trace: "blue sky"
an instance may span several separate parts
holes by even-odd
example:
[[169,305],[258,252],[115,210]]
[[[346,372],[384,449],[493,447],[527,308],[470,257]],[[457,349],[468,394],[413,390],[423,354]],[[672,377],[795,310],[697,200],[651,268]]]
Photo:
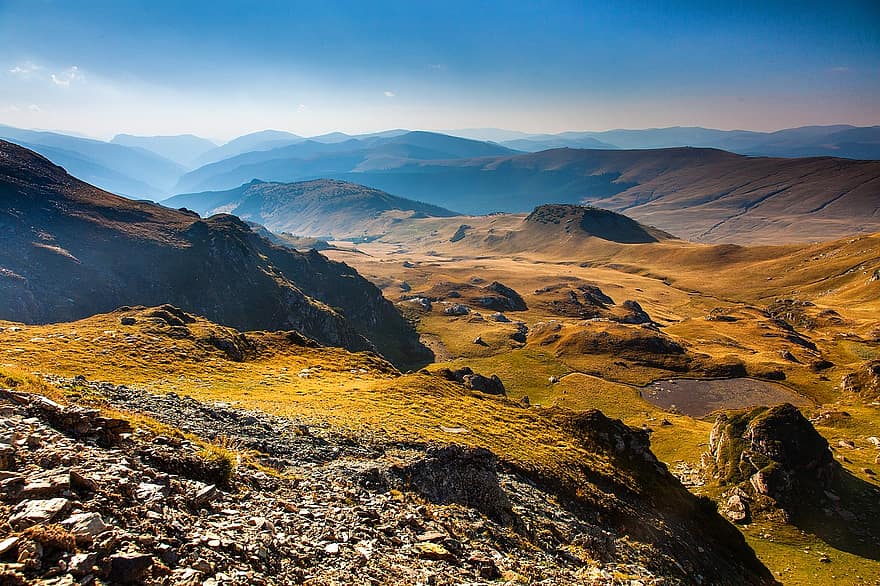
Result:
[[156,134],[191,132],[220,139],[263,128],[279,128],[307,135],[336,130],[359,132],[398,127],[433,129],[500,127],[533,132],[687,125],[758,129],[829,123],[880,124],[880,2],[564,2],[386,2],[223,2],[0,0],[0,124],[68,130],[106,138],[117,132]]

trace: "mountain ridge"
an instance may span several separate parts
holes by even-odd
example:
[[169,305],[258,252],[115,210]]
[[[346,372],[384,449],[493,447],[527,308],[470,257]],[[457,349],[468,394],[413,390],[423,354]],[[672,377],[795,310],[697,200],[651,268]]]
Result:
[[294,329],[321,342],[359,350],[378,349],[398,364],[420,361],[427,355],[412,329],[380,292],[346,264],[330,261],[316,252],[303,254],[272,245],[234,216],[219,215],[203,220],[195,214],[122,198],[81,182],[40,155],[8,142],[0,142],[0,225],[4,226],[0,254],[0,318],[31,322],[70,320],[127,305],[153,305],[170,303],[241,329]]

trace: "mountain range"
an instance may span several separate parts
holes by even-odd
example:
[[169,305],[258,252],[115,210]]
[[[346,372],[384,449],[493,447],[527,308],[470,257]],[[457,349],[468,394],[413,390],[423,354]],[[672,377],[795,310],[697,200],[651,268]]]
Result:
[[[834,157],[779,157],[743,155],[713,148],[665,147],[670,144],[718,144],[732,150],[786,154],[811,154],[817,145],[830,152],[871,155],[878,128],[834,127],[803,127],[772,133],[685,128],[532,135],[492,129],[461,131],[501,140],[492,142],[429,132],[394,130],[355,136],[337,133],[308,138],[281,131],[264,131],[240,137],[219,147],[197,137],[117,137],[110,143],[57,134],[0,127],[0,132],[50,158],[76,176],[123,195],[160,201],[173,193],[189,194],[168,204],[207,213],[233,210],[274,229],[320,236],[362,234],[352,220],[356,214],[360,220],[391,209],[433,214],[454,210],[461,213],[527,212],[545,203],[574,204],[588,203],[627,214],[683,238],[710,242],[765,243],[827,239],[878,230],[878,162]],[[240,202],[242,193],[210,194],[205,192],[238,190],[254,180],[274,184],[333,179],[388,192],[368,207],[353,207],[348,221],[340,208],[310,207],[306,216],[294,217],[295,206],[273,204],[263,197],[259,207],[274,206],[272,212],[256,213]],[[445,209],[441,212],[416,209],[420,204]],[[566,147],[526,152],[562,143]],[[320,219],[329,212],[338,223]],[[177,157],[176,163],[162,155]]]
[[783,157],[829,156],[859,159],[880,159],[880,126],[858,127],[847,125],[810,126],[767,132],[710,129],[699,127],[680,127],[645,129],[622,129],[597,132],[565,132],[557,134],[529,134],[493,129],[468,129],[447,133],[477,140],[492,140],[514,149],[533,152],[555,148],[594,148],[649,149],[687,146],[716,148],[747,155]]
[[170,191],[179,176],[186,171],[185,167],[151,151],[139,148],[52,132],[31,131],[0,125],[0,138],[10,141],[38,152],[83,180],[117,194],[150,199],[159,198]]
[[377,350],[399,365],[417,362],[429,355],[413,329],[375,287],[347,265],[330,261],[316,252],[302,253],[272,245],[235,216],[219,215],[203,220],[193,213],[125,199],[82,182],[38,154],[8,142],[0,140],[0,318],[33,323],[73,320],[127,305],[159,305],[168,303],[243,330],[296,330],[318,341],[355,350]]

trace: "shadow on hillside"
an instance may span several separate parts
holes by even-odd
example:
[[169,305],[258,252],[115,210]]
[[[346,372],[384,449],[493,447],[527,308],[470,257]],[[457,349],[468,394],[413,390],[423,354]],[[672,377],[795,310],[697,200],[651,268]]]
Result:
[[880,560],[880,487],[865,481],[846,471],[842,471],[840,478],[835,484],[832,494],[840,499],[829,509],[831,515],[822,510],[802,511],[791,519],[791,523],[800,529],[812,533],[828,544],[840,550],[873,560]]

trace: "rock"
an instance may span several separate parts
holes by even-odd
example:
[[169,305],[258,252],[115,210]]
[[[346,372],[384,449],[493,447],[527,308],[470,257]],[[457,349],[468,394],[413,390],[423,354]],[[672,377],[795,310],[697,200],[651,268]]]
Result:
[[87,553],[78,553],[72,556],[68,563],[68,572],[78,579],[82,578],[91,573],[98,559],[97,553],[93,552],[89,552]]
[[0,471],[8,471],[15,470],[16,464],[16,451],[11,445],[5,444],[0,444]]
[[162,485],[146,482],[141,482],[134,491],[134,497],[139,501],[144,502],[157,501],[163,499],[166,495],[166,488]]
[[501,323],[509,323],[511,320],[505,316],[502,312],[496,312],[489,315],[489,319],[496,322]]
[[477,336],[473,341],[473,344],[478,345],[485,346],[489,346],[483,340],[481,336]]
[[429,449],[424,458],[410,465],[393,467],[392,471],[406,484],[430,501],[437,503],[455,503],[474,508],[491,518],[505,524],[514,525],[518,520],[512,510],[508,497],[499,484],[497,472],[497,457],[491,452],[483,448],[467,448],[456,445]]
[[639,303],[633,300],[625,300],[621,306],[626,310],[626,314],[620,318],[620,323],[631,324],[645,324],[652,323],[650,316],[642,308]]
[[151,555],[138,552],[122,553],[110,556],[109,561],[109,565],[108,580],[122,584],[135,584],[142,583],[148,570],[153,566],[154,561]]
[[710,473],[723,485],[742,485],[759,495],[773,499],[777,506],[788,511],[803,510],[820,506],[825,491],[829,490],[840,474],[841,467],[834,459],[826,441],[794,405],[785,404],[770,408],[764,407],[718,415],[709,439]]
[[63,475],[50,478],[32,481],[25,484],[18,496],[21,499],[34,499],[51,497],[59,495],[70,488],[69,479],[69,475]]
[[333,555],[338,554],[340,550],[340,547],[338,543],[328,543],[324,548],[325,553]]
[[194,506],[198,507],[202,507],[206,505],[217,498],[218,494],[218,491],[215,485],[211,484],[200,489],[193,497],[192,501]]
[[466,237],[467,230],[471,228],[471,226],[466,224],[461,224],[453,235],[449,240],[449,242],[453,243],[457,242],[461,240]]
[[21,530],[37,524],[49,522],[70,506],[70,500],[59,497],[57,498],[23,501],[12,510],[12,515],[9,520],[10,525],[17,530]]
[[796,363],[799,363],[799,360],[788,350],[780,350],[779,354],[784,360]]
[[128,316],[120,318],[120,321],[121,325],[128,326],[135,325],[135,324],[137,320],[133,317]]
[[108,529],[101,517],[98,513],[91,512],[75,514],[60,523],[61,525],[70,531],[75,537],[78,542],[91,542],[95,537]]
[[455,560],[455,556],[442,545],[436,543],[427,542],[423,543],[417,543],[413,548],[419,557],[423,559],[453,561]]
[[16,536],[12,536],[7,538],[0,541],[0,557],[16,548],[20,540],[20,538]]
[[738,494],[733,494],[728,498],[724,512],[727,517],[732,521],[739,524],[747,523],[750,517],[749,507],[747,501]]
[[69,474],[69,483],[71,488],[75,490],[95,493],[98,489],[98,484],[93,480],[72,469]]
[[495,562],[491,557],[477,553],[473,553],[467,560],[468,564],[475,567],[479,576],[480,577],[486,580],[495,580],[501,577],[502,575]]
[[453,316],[461,316],[466,315],[470,313],[470,309],[467,305],[456,303],[454,303],[444,308],[443,313],[444,315]]
[[549,384],[551,384],[551,385],[559,383],[559,378],[553,375],[551,375],[548,379]]
[[423,533],[416,536],[416,541],[421,542],[434,542],[443,541],[447,536],[445,533],[437,531],[430,531]]
[[463,376],[463,384],[467,388],[488,394],[495,395],[505,395],[506,391],[502,382],[498,376],[494,374],[489,378],[479,374],[472,374]]
[[875,447],[880,449],[880,438],[879,438],[875,436],[871,436],[867,438],[867,441]]

